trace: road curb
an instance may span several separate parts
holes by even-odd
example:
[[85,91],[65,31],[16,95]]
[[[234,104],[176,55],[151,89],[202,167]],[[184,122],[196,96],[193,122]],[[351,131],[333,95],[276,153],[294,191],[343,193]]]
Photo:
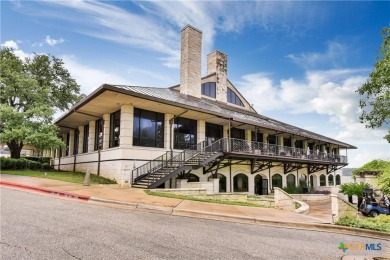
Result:
[[0,185],[2,185],[12,187],[17,187],[30,190],[38,191],[44,193],[50,194],[56,196],[64,197],[72,199],[82,200],[85,201],[89,201],[90,197],[90,196],[81,195],[68,192],[61,191],[49,189],[47,188],[33,186],[17,183],[10,182],[6,181],[0,181]]
[[390,241],[390,235],[387,233],[371,230],[342,226],[331,224],[310,223],[298,222],[289,222],[265,220],[254,217],[231,215],[209,212],[201,212],[192,210],[180,209],[176,209],[171,207],[167,207],[145,204],[112,200],[82,195],[40,187],[33,186],[22,184],[5,181],[0,181],[0,185],[25,189],[46,193],[51,195],[74,199],[104,203],[108,204],[132,207],[134,210],[151,212],[175,216],[180,216],[198,218],[209,219],[223,221],[236,222],[250,224],[256,224],[275,227],[297,229],[309,230],[360,236],[372,238],[378,238]]

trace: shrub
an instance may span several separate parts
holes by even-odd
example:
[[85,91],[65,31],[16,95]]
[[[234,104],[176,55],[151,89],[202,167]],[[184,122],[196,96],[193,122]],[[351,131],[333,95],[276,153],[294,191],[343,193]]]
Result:
[[42,163],[42,169],[45,170],[50,170],[50,164],[48,163]]
[[11,169],[12,167],[12,162],[10,158],[4,157],[0,157],[0,167],[2,170]]
[[15,161],[15,168],[18,169],[25,169],[28,163],[28,161],[24,159],[14,159]]
[[29,168],[31,170],[40,169],[41,167],[41,163],[36,161],[28,161],[28,165],[27,168]]
[[390,232],[390,216],[383,215],[379,215],[379,216],[374,218],[358,219],[353,217],[345,216],[347,217],[342,217],[334,224],[339,225],[348,226],[353,227],[362,228],[381,231]]

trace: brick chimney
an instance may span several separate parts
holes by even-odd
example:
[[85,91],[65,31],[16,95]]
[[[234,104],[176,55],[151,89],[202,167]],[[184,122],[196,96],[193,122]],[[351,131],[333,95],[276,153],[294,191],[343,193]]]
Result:
[[227,102],[227,55],[219,51],[214,51],[207,56],[207,75],[209,75],[213,73],[216,73],[216,99],[223,102]]
[[202,43],[202,32],[199,30],[189,25],[187,25],[182,29],[181,34],[181,53],[180,76],[180,93],[186,95],[194,96],[200,98],[201,96],[201,65]]

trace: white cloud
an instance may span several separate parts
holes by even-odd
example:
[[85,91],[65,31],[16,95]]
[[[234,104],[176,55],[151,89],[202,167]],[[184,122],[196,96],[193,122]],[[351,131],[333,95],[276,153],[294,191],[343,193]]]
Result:
[[278,30],[300,32],[313,25],[312,20],[321,21],[321,12],[313,6],[309,8],[299,3],[290,4],[286,2],[282,5],[270,2],[196,1],[153,1],[135,2],[138,8],[134,8],[130,11],[113,5],[108,2],[86,1],[44,1],[47,7],[53,7],[60,6],[77,12],[68,12],[61,8],[61,12],[55,9],[38,11],[38,15],[45,15],[68,20],[76,23],[82,20],[75,29],[80,33],[115,42],[161,53],[163,57],[156,57],[169,67],[178,67],[180,56],[180,35],[178,29],[189,23],[203,31],[203,57],[212,52],[216,31],[231,32],[240,32],[244,26],[252,26],[261,28],[265,30]]
[[18,57],[23,60],[27,58],[29,58],[33,56],[32,54],[25,53],[25,52],[19,49],[18,42],[20,42],[21,41],[16,41],[16,42],[12,40],[8,40],[10,41],[5,41],[5,42],[1,44],[1,48],[2,47],[12,48],[13,49],[13,53]]
[[73,56],[61,56],[61,58],[64,62],[64,66],[68,69],[71,75],[81,87],[81,93],[88,95],[93,91],[105,83],[110,84],[132,84],[128,80],[116,74],[107,72],[99,69],[95,68],[82,64]]
[[327,43],[327,49],[325,53],[317,52],[305,52],[298,55],[293,54],[289,54],[287,57],[295,63],[307,69],[311,69],[320,66],[339,67],[344,64],[346,59],[347,53],[347,47],[343,44],[339,43],[335,41],[331,41]]
[[60,44],[64,42],[64,39],[60,38],[61,39],[56,39],[52,38],[48,35],[47,35],[44,41],[44,42],[50,46],[54,46],[58,44]]

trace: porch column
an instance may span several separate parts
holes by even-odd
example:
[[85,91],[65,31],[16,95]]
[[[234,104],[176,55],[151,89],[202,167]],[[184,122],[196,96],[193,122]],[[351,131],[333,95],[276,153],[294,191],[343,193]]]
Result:
[[[164,147],[165,149],[169,149],[174,147],[174,142],[173,144],[174,138],[174,122],[172,122],[172,127],[171,129],[170,120],[175,116],[172,114],[168,114],[168,113],[164,115]],[[171,138],[172,136],[172,140]]]
[[291,139],[291,144],[292,148],[295,148],[296,146],[295,142],[296,144],[296,139],[297,138],[293,137]]
[[69,156],[72,156],[74,153],[74,144],[75,132],[74,130],[70,130],[69,139],[70,137],[69,144]]
[[250,129],[246,129],[245,132],[245,140],[247,141],[251,141],[252,140],[251,137],[251,130]]
[[51,148],[51,156],[50,154],[51,158],[55,158],[56,157],[55,154],[55,149],[53,148]]
[[204,120],[197,120],[197,143],[204,141],[206,138],[206,128],[205,126],[206,124]]
[[132,146],[133,138],[133,125],[134,111],[134,107],[130,105],[126,104],[125,104],[121,106],[120,125],[120,147],[130,147]]
[[279,136],[278,139],[278,145],[280,146],[284,146],[284,137],[283,136]]
[[96,121],[89,121],[89,129],[88,146],[88,152],[93,152],[94,150],[95,134],[95,129]]
[[263,140],[261,141],[265,144],[269,143],[268,142],[267,140],[268,138],[268,133],[264,133],[263,136]]
[[67,140],[67,134],[63,134],[63,141],[65,145],[65,146],[62,150],[62,157],[65,157],[66,156],[66,152],[67,146],[66,148]]
[[303,148],[306,152],[306,150],[308,146],[308,142],[309,141],[305,140],[303,142]]
[[104,124],[103,129],[103,150],[108,149],[109,147],[109,143],[110,121],[110,114],[104,114],[103,117]]
[[223,136],[224,138],[228,138],[229,134],[229,125],[223,125]]
[[79,138],[78,153],[79,154],[83,153],[84,136],[84,126],[79,126],[78,131],[79,129]]

